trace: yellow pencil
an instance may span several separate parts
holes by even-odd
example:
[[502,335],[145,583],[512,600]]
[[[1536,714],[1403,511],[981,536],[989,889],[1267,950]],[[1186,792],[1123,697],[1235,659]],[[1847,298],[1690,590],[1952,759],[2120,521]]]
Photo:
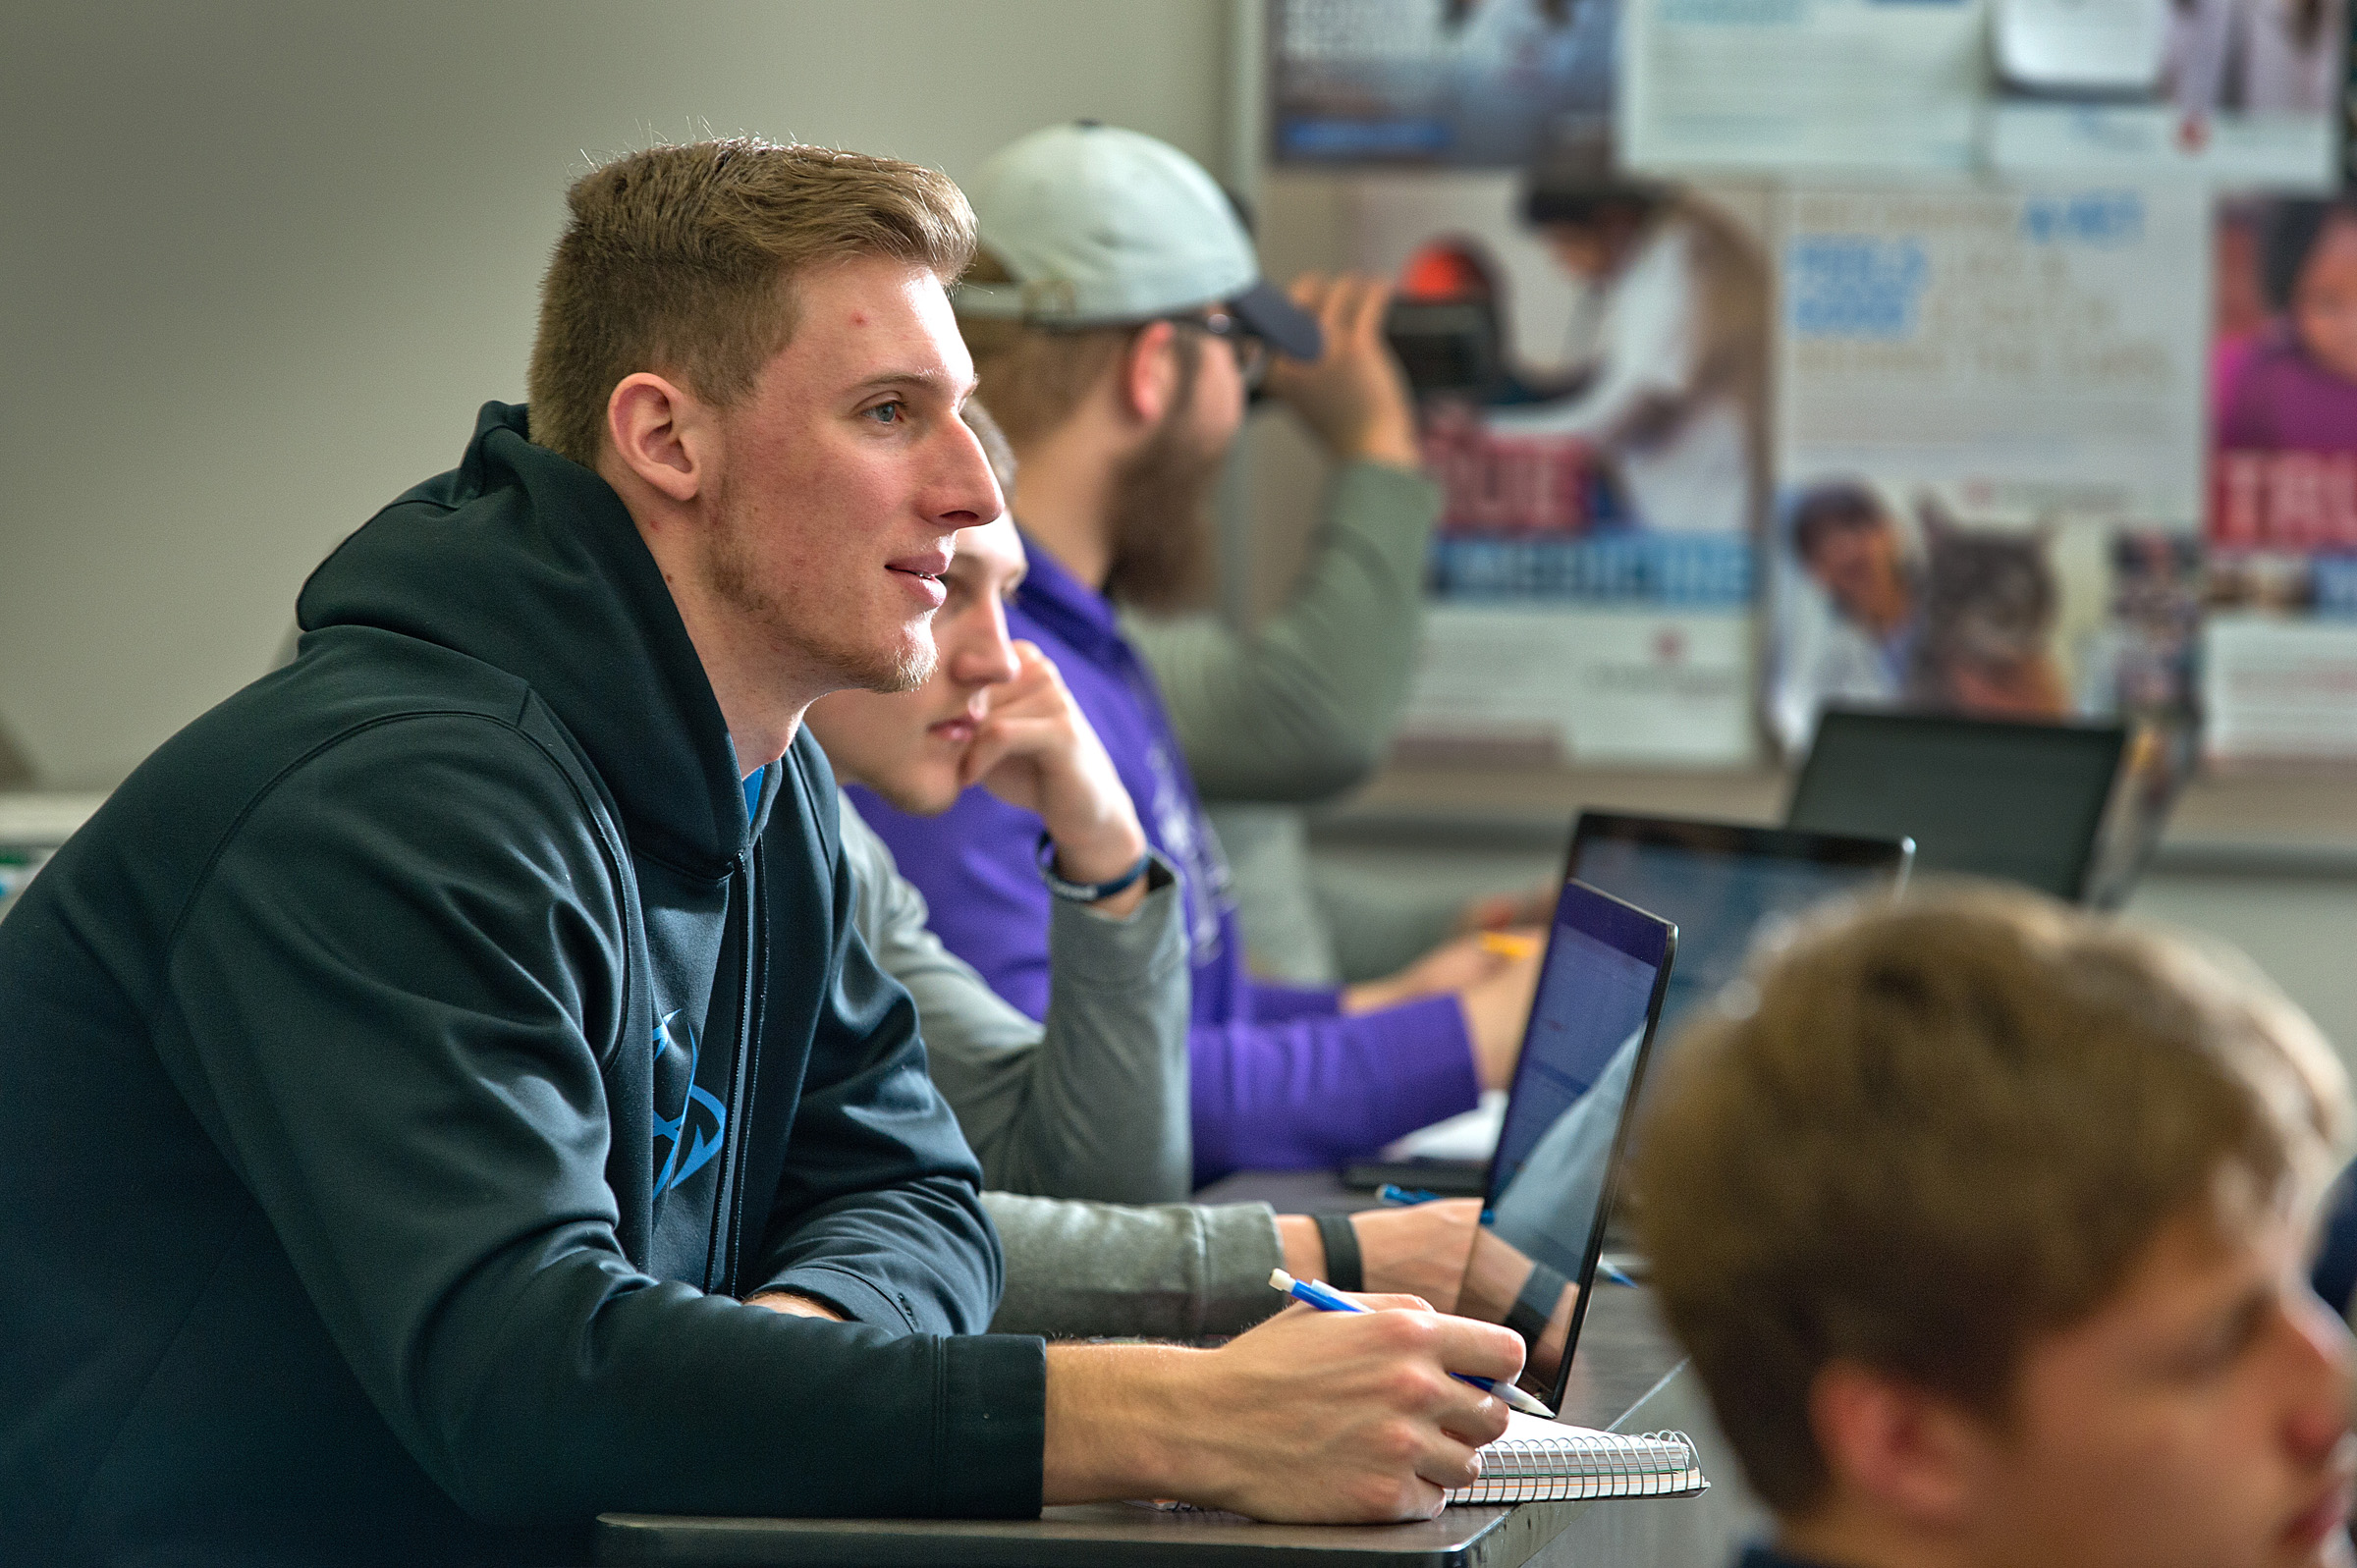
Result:
[[1538,939],[1503,932],[1483,932],[1480,938],[1480,946],[1484,950],[1512,959],[1524,959],[1534,956],[1541,950],[1542,945]]

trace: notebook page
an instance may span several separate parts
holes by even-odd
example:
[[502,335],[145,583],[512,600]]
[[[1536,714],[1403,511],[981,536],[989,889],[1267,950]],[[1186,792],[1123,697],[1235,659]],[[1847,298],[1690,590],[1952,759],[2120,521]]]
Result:
[[1479,1450],[1484,1474],[1473,1486],[1449,1490],[1450,1503],[1488,1503],[1689,1494],[1708,1488],[1692,1441],[1682,1433],[1618,1434],[1553,1422],[1511,1412],[1507,1433]]

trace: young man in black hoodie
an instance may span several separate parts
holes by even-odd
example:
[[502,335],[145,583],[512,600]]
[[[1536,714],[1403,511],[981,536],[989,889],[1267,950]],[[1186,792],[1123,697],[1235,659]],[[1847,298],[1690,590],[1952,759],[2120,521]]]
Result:
[[[944,292],[971,254],[971,213],[941,176],[858,154],[737,141],[649,150],[582,178],[544,291],[530,410],[488,405],[459,467],[409,492],[346,542],[304,587],[301,656],[167,741],[52,861],[0,930],[0,1240],[13,1273],[0,1299],[0,1519],[32,1561],[577,1560],[596,1511],[1028,1515],[1044,1501],[1171,1494],[1280,1518],[1392,1518],[1431,1511],[1505,1424],[1504,1407],[1445,1374],[1511,1375],[1521,1346],[1503,1330],[1416,1311],[1285,1316],[1214,1352],[982,1336],[1001,1273],[971,1157],[926,1076],[911,1005],[851,934],[831,774],[799,718],[824,691],[922,679],[952,534],[1001,507],[959,407],[973,381]],[[1110,882],[1126,868],[1065,865],[1066,877]]]

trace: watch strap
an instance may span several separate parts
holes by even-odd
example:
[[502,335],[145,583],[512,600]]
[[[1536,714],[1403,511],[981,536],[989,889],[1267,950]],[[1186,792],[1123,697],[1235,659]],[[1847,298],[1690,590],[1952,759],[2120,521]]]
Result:
[[1341,1291],[1357,1292],[1364,1289],[1363,1259],[1355,1228],[1348,1214],[1320,1214],[1311,1217],[1319,1232],[1326,1254],[1326,1282]]
[[1083,903],[1095,903],[1124,891],[1146,875],[1152,864],[1152,852],[1150,848],[1123,874],[1112,880],[1096,883],[1076,883],[1064,878],[1055,870],[1055,845],[1051,837],[1043,832],[1038,841],[1036,854],[1039,871],[1051,893],[1058,898]]

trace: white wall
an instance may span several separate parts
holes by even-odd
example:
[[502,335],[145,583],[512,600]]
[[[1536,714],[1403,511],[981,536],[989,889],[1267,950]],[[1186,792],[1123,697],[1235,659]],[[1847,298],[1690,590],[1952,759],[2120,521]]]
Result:
[[963,176],[1005,139],[1056,119],[1091,115],[1167,137],[1216,169],[1225,161],[1228,5],[1219,0],[910,0],[885,5],[403,0],[394,6],[150,3],[15,7],[0,47],[0,713],[47,787],[107,787],[187,720],[259,674],[288,626],[300,580],[334,542],[407,486],[454,463],[484,399],[521,400],[538,278],[562,218],[562,189],[596,159],[658,139],[744,132],[903,155]]

